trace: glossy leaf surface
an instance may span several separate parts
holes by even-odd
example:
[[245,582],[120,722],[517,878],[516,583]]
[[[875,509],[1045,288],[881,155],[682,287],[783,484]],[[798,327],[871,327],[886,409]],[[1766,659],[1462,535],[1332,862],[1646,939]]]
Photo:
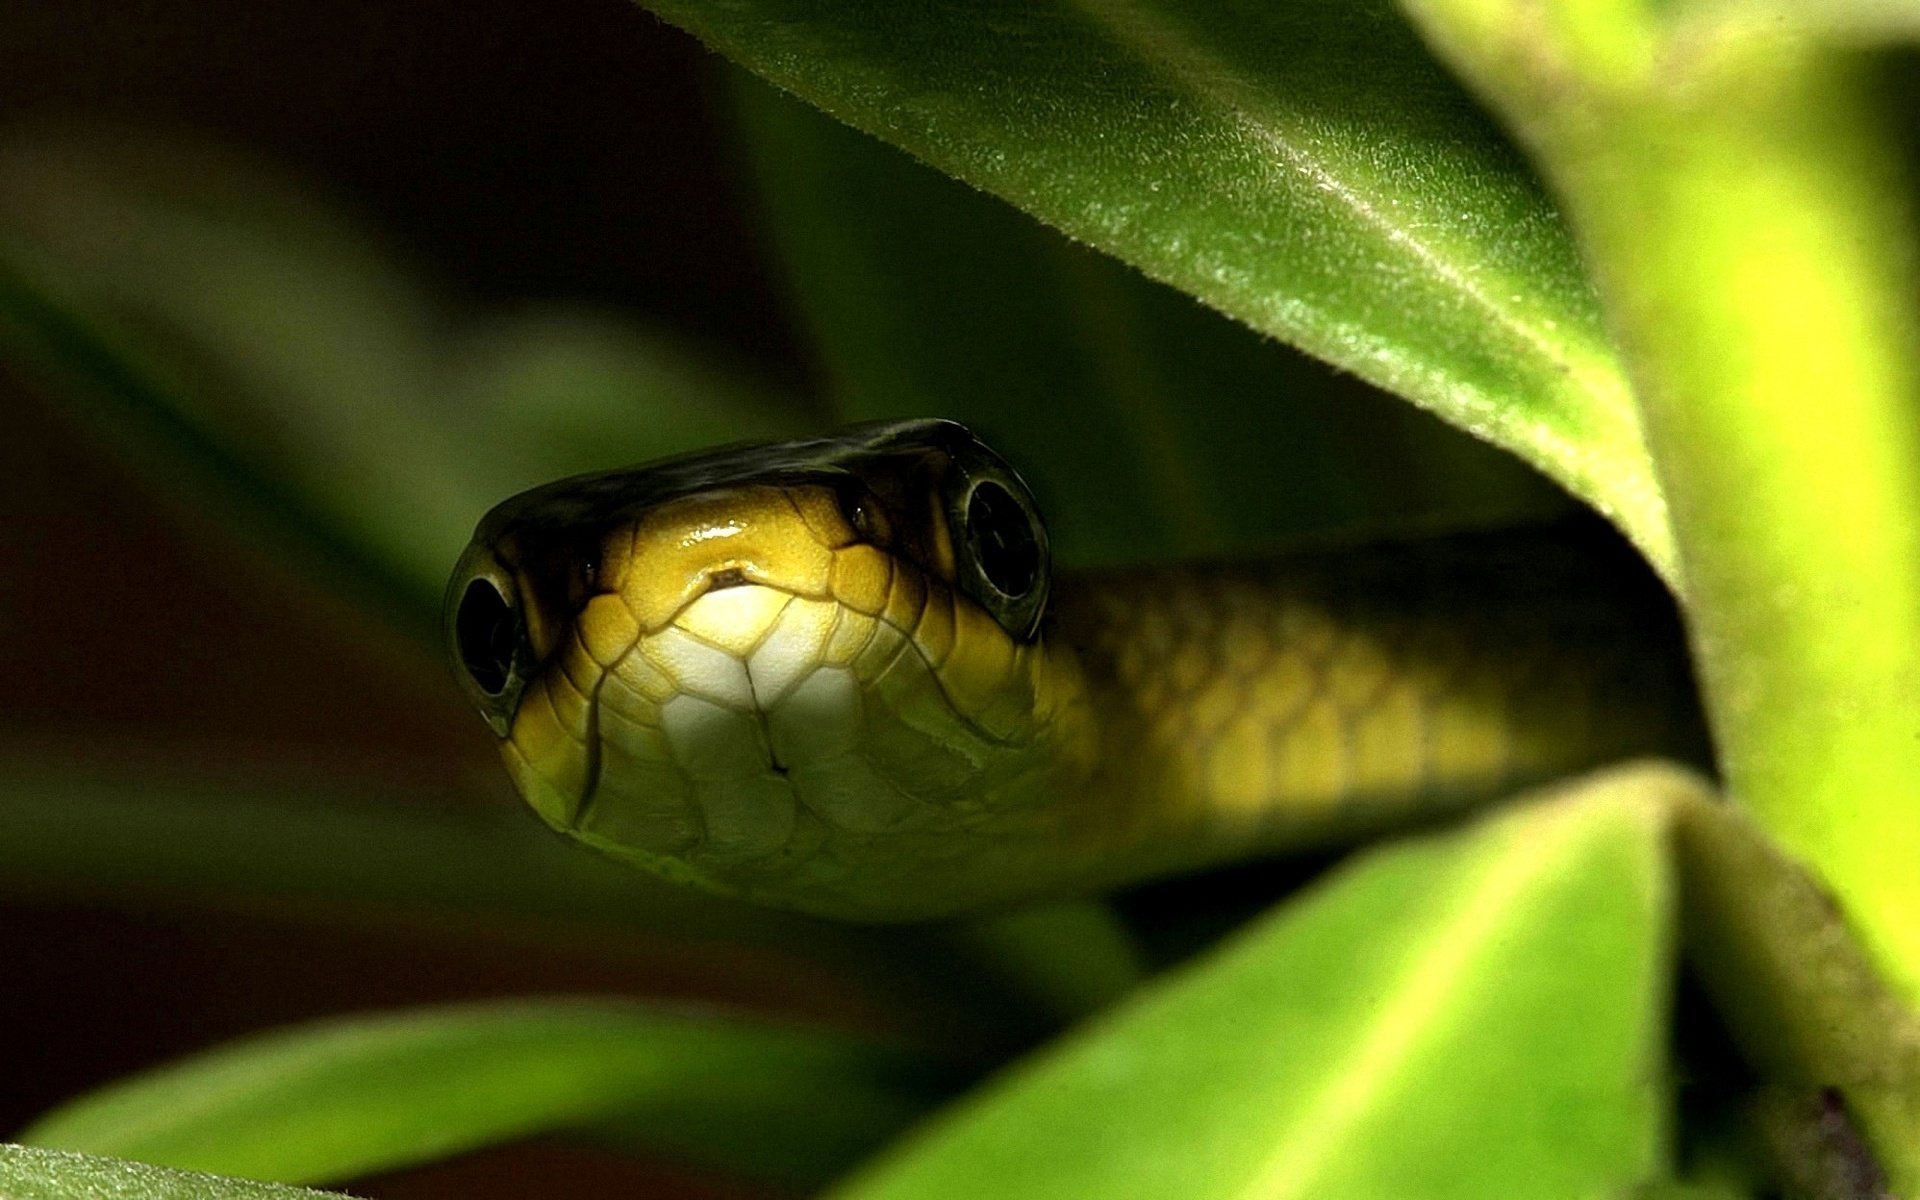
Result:
[[1041,498],[1058,558],[1064,565],[1259,551],[1279,541],[1330,529],[1515,517],[1565,506],[1565,496],[1513,459],[1354,377],[1334,371],[1085,246],[737,71],[736,104],[785,271],[822,357],[831,398],[849,420],[941,415],[968,422],[1014,463]]
[[1663,501],[1650,471],[1627,385],[1564,227],[1520,160],[1387,5],[1329,0],[1283,5],[1110,2],[997,3],[959,7],[794,0],[657,0],[648,7],[785,89],[1251,325],[1414,401],[1522,456],[1616,519],[1662,568],[1672,567]]
[[1374,850],[1209,957],[990,1086],[838,1195],[850,1200],[912,1200],[968,1196],[988,1177],[1006,1197],[1423,1197],[1616,1195],[1657,1175],[1663,1125],[1662,1048],[1672,898],[1662,813],[1675,776],[1656,770],[1616,773],[1450,834]]
[[0,1195],[9,1200],[317,1200],[337,1194],[178,1170],[111,1158],[13,1145],[0,1145]]

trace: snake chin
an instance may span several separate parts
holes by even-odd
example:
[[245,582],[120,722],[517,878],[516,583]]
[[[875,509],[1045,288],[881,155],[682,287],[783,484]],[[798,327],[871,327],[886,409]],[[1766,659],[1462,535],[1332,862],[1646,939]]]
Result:
[[741,893],[817,889],[851,873],[878,842],[937,837],[969,819],[961,799],[1016,748],[984,727],[977,712],[948,691],[927,633],[953,628],[955,601],[940,585],[923,586],[913,623],[757,583],[709,589],[653,634],[636,631],[616,655],[600,644],[604,665],[587,648],[608,638],[581,623],[577,648],[535,682],[505,753],[523,793],[551,824],[590,844],[663,873]]

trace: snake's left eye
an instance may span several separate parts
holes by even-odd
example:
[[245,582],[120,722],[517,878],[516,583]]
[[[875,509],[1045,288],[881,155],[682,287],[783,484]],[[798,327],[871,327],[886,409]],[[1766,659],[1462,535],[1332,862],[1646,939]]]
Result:
[[506,599],[490,580],[477,577],[468,584],[458,604],[454,619],[455,640],[460,663],[476,687],[488,697],[496,697],[505,691],[512,676],[514,661],[521,640],[518,619]]
[[990,585],[1010,600],[1025,598],[1037,585],[1042,568],[1042,553],[1038,533],[1025,507],[1003,486],[988,479],[975,485],[966,503],[965,536],[970,556]]
[[1049,587],[1049,557],[1046,530],[1026,489],[1008,469],[976,472],[950,501],[960,590],[984,608],[1012,636],[1023,641],[1036,635],[1045,609]]
[[447,647],[462,686],[497,735],[506,738],[532,665],[528,625],[516,585],[487,548],[477,544],[470,546],[454,573],[444,627]]

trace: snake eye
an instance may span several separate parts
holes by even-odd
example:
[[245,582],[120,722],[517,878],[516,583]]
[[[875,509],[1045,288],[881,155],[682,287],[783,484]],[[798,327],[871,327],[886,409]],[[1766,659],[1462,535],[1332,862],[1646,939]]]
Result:
[[976,484],[967,501],[964,535],[970,556],[990,585],[1011,600],[1027,596],[1038,582],[1042,567],[1042,553],[1035,527],[1024,506],[1005,488],[989,479]]
[[455,640],[460,662],[477,688],[488,697],[497,697],[505,690],[512,676],[514,659],[520,643],[519,623],[512,607],[493,583],[483,578],[476,578],[469,583],[461,597],[454,619]]

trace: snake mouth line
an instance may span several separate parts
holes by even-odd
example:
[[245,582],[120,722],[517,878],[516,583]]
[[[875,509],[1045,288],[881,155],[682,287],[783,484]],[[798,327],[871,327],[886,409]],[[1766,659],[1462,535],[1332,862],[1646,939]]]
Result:
[[[789,770],[776,750],[768,719],[769,708],[798,683],[792,678],[770,696],[756,679],[753,655],[780,630],[781,620],[791,603],[804,600],[835,604],[836,612],[824,631],[801,654],[807,660],[818,665],[828,638],[854,610],[829,595],[817,596],[796,587],[753,580],[741,569],[728,567],[710,572],[704,589],[688,599],[654,630],[642,630],[614,661],[598,668],[592,689],[585,694],[585,783],[566,825],[576,831],[589,824],[601,794],[606,758],[602,748],[610,734],[605,725],[603,690],[637,654],[656,671],[662,667],[645,649],[647,643],[671,631],[736,664],[746,683],[736,710],[754,721],[763,772],[786,781]],[[743,588],[757,588],[776,597],[756,617],[757,630],[749,639],[730,639],[727,645],[693,628],[688,616],[712,595]],[[693,841],[680,852],[694,854],[712,838],[706,807],[696,802],[687,805],[695,826]],[[712,684],[689,687],[686,677],[669,672],[678,694],[707,699],[720,688]],[[813,811],[799,789],[791,789],[795,805]],[[912,640],[892,622],[879,622],[900,633],[903,651]],[[584,643],[576,621],[574,637]]]
[[[760,587],[785,597],[766,622],[758,637],[746,648],[749,655],[773,633],[786,606],[803,594],[786,587],[752,581],[739,567],[727,567],[708,572],[705,588],[686,600],[655,631],[643,629],[615,660],[598,668],[592,689],[586,693],[584,752],[586,757],[584,786],[567,824],[576,831],[587,824],[601,788],[605,762],[602,691],[636,653],[645,656],[642,646],[650,638],[674,628],[716,651],[736,658],[748,679],[748,694],[756,699],[749,709],[760,730],[760,744],[766,756],[768,771],[784,778],[787,770],[773,750],[764,709],[757,701],[750,661],[684,627],[683,617],[699,603],[715,593],[743,587]],[[699,825],[694,846],[705,844],[709,835],[704,809],[698,804],[688,806]],[[635,616],[623,593],[614,588],[599,594],[617,597],[630,616]],[[585,609],[575,617],[572,635],[586,649],[579,625]]]
[[[585,696],[583,787],[565,825],[578,832],[593,825],[596,805],[605,803],[606,739],[621,736],[610,722],[604,690],[638,653],[651,670],[664,665],[648,645],[664,635],[691,640],[706,653],[726,656],[735,675],[725,681],[688,675],[700,667],[685,663],[667,673],[679,695],[690,695],[713,703],[721,692],[734,697],[726,707],[753,722],[757,759],[741,769],[782,781],[796,810],[832,827],[839,823],[831,807],[791,775],[791,764],[783,760],[772,721],[772,712],[816,670],[851,666],[827,662],[827,646],[849,620],[873,623],[866,641],[887,636],[895,645],[854,676],[860,699],[835,720],[865,725],[866,698],[878,681],[901,669],[922,672],[952,727],[983,746],[1001,750],[1024,744],[1022,739],[994,733],[960,705],[929,650],[915,634],[927,606],[967,601],[946,595],[938,581],[922,580],[922,604],[910,624],[885,613],[869,613],[830,596],[823,601],[834,606],[830,618],[807,626],[806,640],[788,647],[788,666],[774,665],[775,679],[763,678],[768,666],[756,660],[759,652],[781,632],[790,607],[796,602],[821,601],[804,591],[751,580],[730,570],[715,571],[706,589],[686,603],[659,630],[640,634],[614,661],[599,669]],[[753,614],[749,633],[717,639],[700,630],[697,607],[714,594],[745,587],[769,593],[763,603],[743,598],[741,612]],[[697,855],[713,841],[712,817],[696,783],[687,795],[688,841],[673,853],[680,856]],[[888,788],[917,807],[925,804],[889,781]],[[671,768],[690,780],[676,750]],[[764,857],[778,857],[779,850],[769,850]]]

